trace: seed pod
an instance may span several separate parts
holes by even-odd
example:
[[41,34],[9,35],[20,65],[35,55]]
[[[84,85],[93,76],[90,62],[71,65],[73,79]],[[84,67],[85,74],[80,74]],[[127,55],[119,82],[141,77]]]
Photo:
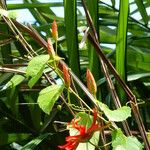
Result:
[[57,105],[57,108],[60,112],[62,110],[62,106],[61,105]]
[[57,41],[58,37],[58,29],[56,21],[54,20],[52,24],[52,35],[55,41]]
[[88,69],[87,68],[86,77],[87,83],[87,87],[90,93],[94,95],[95,96],[96,96],[97,88],[95,80],[90,70]]

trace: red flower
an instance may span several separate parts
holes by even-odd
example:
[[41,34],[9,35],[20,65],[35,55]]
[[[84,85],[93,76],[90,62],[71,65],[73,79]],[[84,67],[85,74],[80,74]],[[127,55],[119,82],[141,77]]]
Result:
[[72,123],[67,124],[69,125],[69,127],[77,129],[79,132],[79,134],[74,136],[70,136],[66,137],[66,142],[68,142],[64,145],[60,146],[57,146],[61,149],[71,150],[75,150],[79,144],[79,143],[83,143],[88,141],[93,135],[95,131],[97,131],[101,129],[100,123],[99,123],[95,120],[97,120],[97,114],[98,114],[96,109],[93,109],[93,122],[91,126],[87,129],[86,130],[86,126],[82,125],[79,125],[78,123],[80,119],[74,119],[70,122]]
[[96,96],[97,88],[95,80],[90,70],[88,69],[87,68],[86,77],[87,83],[87,87],[90,93],[94,95],[95,96]]
[[58,29],[56,21],[54,20],[52,24],[52,35],[55,41],[56,40],[57,42],[58,36]]

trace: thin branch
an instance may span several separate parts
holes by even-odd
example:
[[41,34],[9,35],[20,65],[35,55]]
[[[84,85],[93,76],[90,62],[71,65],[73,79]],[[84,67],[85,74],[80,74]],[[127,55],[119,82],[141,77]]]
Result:
[[24,71],[19,70],[10,68],[2,67],[0,67],[0,72],[14,73],[20,74],[23,75],[27,73]]

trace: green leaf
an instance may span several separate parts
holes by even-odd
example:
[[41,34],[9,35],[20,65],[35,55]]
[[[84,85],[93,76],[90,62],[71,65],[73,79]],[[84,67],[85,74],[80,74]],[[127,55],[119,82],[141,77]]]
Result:
[[[126,56],[127,40],[127,30],[128,20],[128,16],[129,0],[123,1],[125,0],[120,0],[120,5],[119,16],[117,32],[116,40],[117,38],[116,49],[116,69],[123,80],[126,80]],[[120,86],[118,86],[118,92],[121,99],[124,99],[125,95],[124,92]]]
[[33,77],[37,75],[45,65],[49,59],[49,55],[40,55],[35,57],[29,62],[26,72],[27,76],[29,76]]
[[127,137],[122,133],[121,129],[116,129],[118,130],[113,131],[112,136],[112,144],[113,150],[142,150],[143,148],[142,144],[134,137],[131,136]]
[[30,134],[24,134],[20,133],[22,134],[18,133],[20,134],[16,133],[18,134],[14,133],[9,134],[5,133],[1,133],[0,136],[0,145],[3,145],[8,144],[14,142],[19,142],[27,139],[32,135]]
[[80,112],[76,114],[76,118],[81,118],[81,121],[80,119],[79,124],[81,124],[85,126],[87,127],[85,128],[89,128],[91,126],[93,119],[93,117],[92,116],[88,114],[83,112]]
[[138,9],[142,17],[145,24],[147,25],[149,20],[149,19],[146,9],[144,5],[143,0],[135,0],[136,3],[138,7]]
[[116,39],[117,37],[116,53],[116,68],[118,72],[123,79],[125,79],[125,60],[127,41],[127,32],[128,16],[128,0],[127,1],[121,0],[120,1],[120,6],[119,17],[118,24],[117,35]]
[[44,69],[46,64],[47,63],[49,59],[49,55],[39,55],[41,56],[37,56],[32,59],[29,63],[27,68],[26,73],[27,76],[31,76],[32,77],[29,82],[28,84],[31,89],[32,87],[38,80],[42,75]]
[[[102,70],[99,68],[101,68],[98,55],[97,54],[94,47],[93,46],[90,42],[89,40],[88,47],[88,54],[89,62],[89,66],[88,66],[92,73],[96,81],[100,78],[100,75],[102,73],[96,70]],[[98,21],[98,9],[99,1],[97,0],[88,0],[87,2],[86,0],[87,7],[89,11],[91,18],[92,16],[93,23],[97,32],[97,35],[99,30]],[[107,36],[108,34],[109,30],[108,32],[107,30]]]
[[76,8],[77,10],[76,0],[64,0],[65,16],[66,33],[67,50],[68,54],[69,65],[73,72],[80,78],[80,63],[79,56],[78,45],[78,41],[77,24],[77,13]]
[[10,87],[11,88],[12,88],[20,84],[25,78],[24,76],[20,75],[14,75],[10,80],[2,89],[3,90],[4,90]]
[[47,134],[44,134],[34,139],[25,145],[21,150],[32,150],[36,148],[42,141],[50,135],[52,134],[48,133],[45,133]]
[[144,78],[148,77],[146,78],[150,77],[150,73],[136,73],[138,74],[134,74],[128,75],[128,79],[127,77],[128,80],[126,81],[131,81],[138,80]]
[[62,6],[63,5],[62,2],[51,2],[49,3],[24,3],[20,4],[22,3],[18,4],[8,4],[7,7],[9,10],[16,9],[22,9],[29,8],[27,9],[32,8],[37,8],[41,7],[39,8],[44,7],[42,8],[47,7],[53,7]]
[[[97,145],[98,145],[100,132],[98,131],[96,132],[95,132],[90,140],[90,142],[82,143],[79,144],[77,148],[77,150],[95,150],[95,146],[94,145]],[[93,120],[93,116],[90,115],[86,113],[82,112],[79,113],[75,115],[77,116],[75,117],[79,118],[80,116],[81,120],[80,119],[79,124],[86,126],[87,130],[92,124]],[[72,128],[71,129],[70,127],[69,132],[71,136],[78,135],[78,131],[76,129]],[[91,144],[95,144],[93,145]]]
[[100,108],[111,122],[112,121],[118,122],[126,120],[127,118],[131,116],[131,108],[127,106],[124,106],[115,110],[110,110],[107,105],[104,104],[98,101],[99,106]]
[[64,86],[62,85],[52,85],[44,89],[39,93],[38,102],[39,106],[46,114],[50,114],[51,111],[53,106],[54,106],[54,104],[57,100],[58,98],[61,94],[64,88]]
[[115,3],[116,1],[115,0],[111,0],[112,6],[115,7]]
[[42,68],[41,69],[36,76],[33,77],[29,80],[28,85],[31,89],[32,88],[42,75],[43,73],[44,67]]

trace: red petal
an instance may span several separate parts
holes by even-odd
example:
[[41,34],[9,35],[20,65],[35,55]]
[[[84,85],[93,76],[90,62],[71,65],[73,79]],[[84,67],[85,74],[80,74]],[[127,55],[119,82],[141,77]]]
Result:
[[57,146],[61,149],[72,150],[75,150],[79,143],[73,142],[69,142],[66,144],[61,146]]
[[91,126],[87,131],[88,132],[92,132],[97,131],[98,127],[99,129],[99,124],[97,122],[96,124],[97,118],[98,113],[96,108],[94,108],[93,111],[93,122]]
[[70,136],[66,137],[66,141],[68,142],[71,141],[75,140],[73,141],[78,141],[80,137],[80,135],[75,135],[77,136]]
[[93,111],[93,124],[97,123],[96,122],[98,113],[96,108],[94,108]]

